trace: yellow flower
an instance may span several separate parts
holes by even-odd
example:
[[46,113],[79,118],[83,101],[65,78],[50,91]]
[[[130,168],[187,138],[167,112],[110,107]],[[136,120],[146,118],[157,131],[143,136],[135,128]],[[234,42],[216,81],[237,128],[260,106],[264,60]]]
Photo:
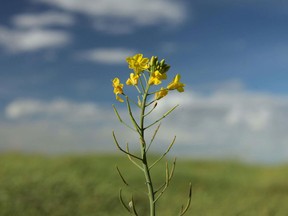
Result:
[[119,78],[114,78],[112,82],[112,86],[114,87],[114,91],[113,91],[116,96],[116,100],[121,101],[119,102],[123,102],[125,101],[121,98],[120,98],[118,94],[123,94],[123,90],[124,84],[120,83],[120,82]]
[[157,92],[155,94],[155,100],[158,100],[162,98],[168,94],[168,90],[163,88],[162,86],[161,89]]
[[130,70],[131,69],[133,69],[136,74],[138,74],[143,71],[147,69],[148,69],[149,65],[148,66],[149,60],[148,58],[143,58],[143,54],[137,54],[132,57],[130,57],[126,58],[127,63],[128,62]]
[[167,75],[165,74],[160,73],[157,69],[156,71],[152,72],[150,76],[149,81],[148,80],[149,85],[157,85],[161,83],[161,79],[162,80],[167,78]]
[[167,87],[168,90],[173,90],[177,89],[178,92],[184,92],[184,88],[185,84],[181,83],[180,80],[181,77],[178,73],[173,80]]
[[132,73],[130,73],[130,78],[127,79],[126,84],[129,85],[137,85],[138,84],[138,80],[140,76],[136,74]]

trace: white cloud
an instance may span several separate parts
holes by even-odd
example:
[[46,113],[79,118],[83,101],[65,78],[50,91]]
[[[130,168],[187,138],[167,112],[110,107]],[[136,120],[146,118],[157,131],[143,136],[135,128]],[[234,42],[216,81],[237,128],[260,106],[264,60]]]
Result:
[[251,110],[243,110],[243,108],[239,107],[233,107],[229,112],[226,117],[226,122],[232,126],[243,123],[244,124],[252,130],[264,130],[268,125],[271,115],[271,111],[268,109],[263,108],[259,107],[257,109]]
[[62,99],[56,99],[51,101],[47,101],[31,99],[18,99],[8,104],[5,110],[6,121],[0,123],[0,135],[2,138],[0,141],[0,150],[15,150],[33,152],[51,152],[55,153],[72,152],[84,152],[106,150],[111,150],[114,146],[112,138],[112,130],[119,127],[113,126],[117,121],[112,108],[108,109],[95,103],[87,102],[80,103]]
[[123,48],[99,48],[97,49],[79,52],[76,56],[76,58],[86,60],[93,61],[98,63],[107,64],[121,64],[125,63],[125,60],[127,57],[135,54],[135,51]]
[[[229,91],[225,88],[205,95],[187,90],[183,93],[168,94],[166,98],[160,100],[155,112],[150,120],[160,116],[176,104],[181,104],[170,116],[164,119],[152,150],[164,149],[176,134],[177,139],[172,154],[183,155],[194,157],[213,157],[236,158],[249,161],[280,162],[287,161],[288,155],[288,148],[287,144],[288,136],[287,132],[288,124],[287,118],[288,114],[288,97],[249,92],[242,89]],[[82,103],[64,100],[49,101],[29,100],[14,100],[6,108],[6,121],[2,121],[0,128],[1,141],[0,148],[10,149],[12,145],[20,149],[37,149],[45,152],[47,147],[51,151],[84,151],[104,149],[115,149],[110,131],[115,130],[121,143],[129,142],[131,146],[138,140],[134,137],[131,142],[131,132],[118,122],[111,107],[107,108],[106,106],[93,103]],[[117,105],[121,116],[129,122],[124,104]],[[148,135],[154,131],[147,131]]]
[[19,28],[39,28],[49,26],[70,26],[75,23],[74,18],[74,17],[68,14],[57,12],[51,11],[47,11],[49,12],[39,13],[32,13],[20,14],[13,17],[12,20],[13,24]]
[[[141,26],[147,26],[163,24],[169,25],[176,25],[184,21],[186,17],[186,12],[185,5],[183,5],[183,1],[161,0],[156,1],[152,0],[120,0],[122,1],[114,0],[84,0],[80,1],[76,0],[33,0],[36,2],[43,2],[66,10],[85,14],[95,19],[95,27],[99,30],[114,33],[121,32],[119,33],[129,32],[136,27]],[[122,25],[125,31],[121,31]],[[116,27],[114,32],[113,27]]]
[[107,128],[106,126],[98,127],[96,125],[86,124],[88,123],[80,125],[62,122],[61,120],[47,121],[48,120],[30,121],[19,121],[16,123],[0,123],[0,135],[2,138],[0,142],[0,151],[19,151],[30,152],[51,153],[80,152],[103,151],[111,150],[114,146],[111,137],[111,128]]
[[[286,144],[288,136],[285,130],[288,124],[284,119],[287,118],[288,110],[288,97],[249,92],[242,90],[224,91],[220,90],[208,95],[203,95],[192,92],[187,92],[183,95],[171,95],[164,100],[159,105],[160,111],[163,112],[174,104],[180,104],[179,111],[174,113],[171,118],[167,118],[166,123],[162,125],[164,133],[176,133],[178,142],[182,144],[175,148],[187,155],[201,156],[228,156],[242,159],[259,161],[272,160],[277,161],[286,160],[288,153],[288,147]],[[168,142],[167,136],[162,136],[163,141]]]
[[106,110],[102,108],[93,103],[78,103],[65,100],[61,99],[57,99],[49,102],[30,99],[19,99],[21,100],[16,100],[12,102],[6,107],[5,112],[6,117],[10,119],[18,119],[40,117],[41,119],[46,118],[52,118],[65,121],[76,122],[103,120],[105,111]]
[[64,31],[57,30],[33,29],[23,30],[13,29],[9,29],[0,26],[0,46],[3,46],[8,52],[15,53],[28,52],[35,51],[43,49],[52,48],[63,46],[67,44],[71,41],[69,34]]

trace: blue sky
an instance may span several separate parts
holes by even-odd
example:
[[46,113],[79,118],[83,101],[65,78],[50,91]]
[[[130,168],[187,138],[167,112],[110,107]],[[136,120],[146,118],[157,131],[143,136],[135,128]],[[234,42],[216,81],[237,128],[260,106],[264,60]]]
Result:
[[[118,122],[113,116],[111,104],[115,103],[110,80],[117,76],[124,80],[130,72],[125,61],[126,57],[139,52],[148,57],[155,55],[165,59],[171,66],[171,76],[180,72],[187,91],[180,96],[170,96],[162,105],[179,102],[181,109],[172,116],[173,129],[178,137],[178,147],[175,147],[175,153],[185,153],[189,156],[198,157],[212,157],[237,158],[250,161],[281,162],[287,160],[288,151],[285,119],[288,115],[288,87],[287,83],[288,55],[288,2],[279,0],[269,1],[261,0],[197,0],[193,1],[151,0],[81,0],[14,0],[5,2],[0,9],[0,93],[1,105],[0,150],[32,151],[39,152],[79,152],[109,150],[114,150],[111,138],[111,131]],[[172,131],[167,120],[167,126],[163,126],[163,134]],[[159,138],[159,142],[166,141],[165,135]]]

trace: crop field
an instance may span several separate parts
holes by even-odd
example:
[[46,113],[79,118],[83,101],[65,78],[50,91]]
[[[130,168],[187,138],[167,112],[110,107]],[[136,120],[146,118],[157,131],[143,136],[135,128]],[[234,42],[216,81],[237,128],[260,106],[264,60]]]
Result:
[[[51,156],[4,153],[0,155],[0,216],[7,216],[123,216],[128,215],[120,203],[118,197],[119,188],[122,188],[124,198],[129,202],[132,192],[139,214],[144,216],[148,215],[147,197],[145,193],[146,186],[141,172],[130,163],[124,156],[106,155],[81,155]],[[187,215],[198,216],[288,216],[288,166],[271,166],[247,165],[231,161],[214,161],[178,160],[176,167],[175,175],[170,186],[159,202],[158,209],[158,215],[165,216],[176,216],[180,209],[181,205],[187,202],[189,182],[192,181],[193,191],[192,205]],[[156,184],[161,185],[165,175],[165,163],[155,167],[153,178]],[[116,171],[116,164],[119,168],[130,186],[124,185]]]

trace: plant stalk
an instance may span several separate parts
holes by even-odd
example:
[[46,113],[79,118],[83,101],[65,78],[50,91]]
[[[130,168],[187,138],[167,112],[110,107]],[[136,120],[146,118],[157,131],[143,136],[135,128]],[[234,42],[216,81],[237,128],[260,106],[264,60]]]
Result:
[[144,128],[145,111],[147,98],[150,85],[149,86],[148,82],[144,93],[142,102],[141,106],[140,121],[140,132],[141,148],[142,164],[145,177],[146,185],[147,185],[149,202],[150,210],[150,216],[155,216],[156,212],[155,207],[156,203],[155,202],[155,195],[152,180],[149,168],[149,166],[146,153],[147,153],[146,148],[145,133],[144,135],[145,127]]

